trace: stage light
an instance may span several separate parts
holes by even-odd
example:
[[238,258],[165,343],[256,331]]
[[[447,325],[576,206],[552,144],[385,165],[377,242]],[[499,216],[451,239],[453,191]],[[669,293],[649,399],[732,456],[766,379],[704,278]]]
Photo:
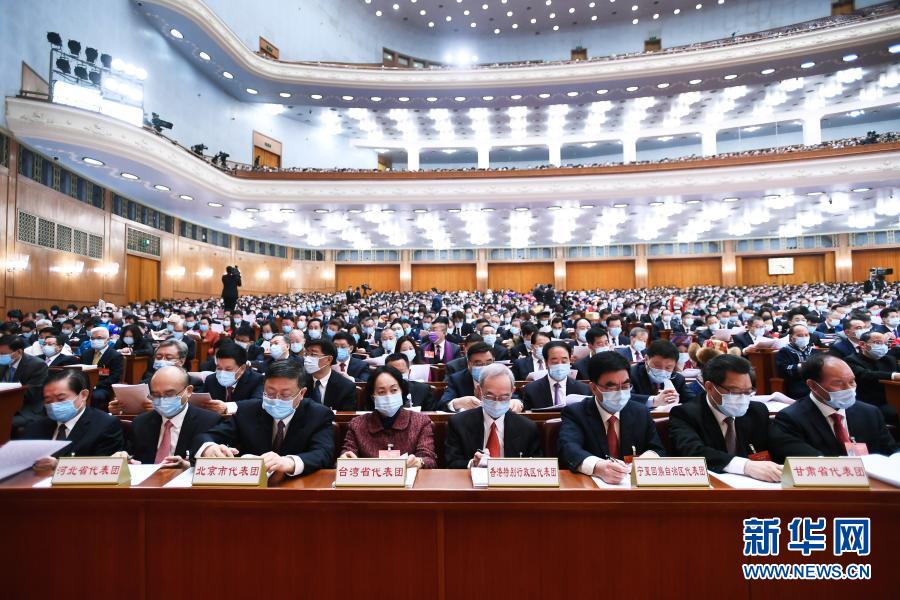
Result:
[[62,41],[60,34],[56,32],[47,32],[47,39],[50,44],[57,47],[61,47]]
[[88,76],[89,80],[96,85],[101,85],[101,73],[98,71],[91,71]]
[[208,148],[205,144],[199,143],[201,144],[196,144],[192,146],[191,147],[191,151],[199,156],[202,156],[204,151],[208,149]]
[[101,63],[104,68],[111,69],[112,59],[111,55],[105,53],[100,55],[100,59]]
[[67,45],[72,55],[77,56],[79,55],[81,50],[81,45],[79,41],[73,40],[69,40]]
[[83,66],[76,66],[74,69],[74,74],[80,79],[88,80],[88,76],[86,68]]
[[99,53],[97,49],[91,47],[87,47],[85,51],[85,55],[87,62],[93,64],[98,57]]
[[56,66],[58,70],[65,74],[70,74],[71,70],[70,64],[68,60],[63,58],[58,58],[56,61]]

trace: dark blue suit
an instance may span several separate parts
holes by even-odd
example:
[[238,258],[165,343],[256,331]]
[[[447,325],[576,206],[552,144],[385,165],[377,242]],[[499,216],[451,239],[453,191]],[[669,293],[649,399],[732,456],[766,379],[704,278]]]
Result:
[[[298,406],[287,429],[279,454],[283,456],[297,456],[304,464],[303,475],[333,466],[334,460],[333,412],[327,408],[304,397]],[[274,420],[262,407],[262,400],[253,400],[242,405],[239,411],[210,430],[195,437],[191,455],[196,456],[201,446],[207,442],[227,445],[238,449],[241,454],[262,455],[273,450]]]
[[[554,396],[552,384],[558,383],[555,380],[551,381],[548,375],[535,381],[528,383],[523,390],[523,403],[526,411],[536,408],[542,408],[553,406],[554,400]],[[593,396],[589,386],[569,377],[566,382],[565,395],[575,394],[587,396]],[[559,402],[564,402],[565,398],[561,397]]]
[[[593,456],[604,458],[608,456],[607,435],[600,413],[593,395],[579,403],[566,406],[562,412],[562,421],[558,442],[558,451],[561,466],[566,467],[577,473],[580,466],[586,458]],[[648,410],[645,405],[638,401],[629,401],[619,414],[619,440],[620,454],[627,455],[632,454],[632,446],[638,456],[648,450],[652,450],[662,457],[666,454]]]
[[[248,368],[237,381],[232,394],[231,401],[262,400],[265,379],[263,375],[255,372]],[[208,375],[203,384],[203,388],[214,400],[227,401],[227,392],[225,387],[220,384],[216,378],[215,373]]]
[[[652,396],[659,393],[661,386],[651,381],[645,363],[636,363],[630,369],[630,379],[633,387],[632,390],[633,396],[641,395]],[[678,394],[680,403],[687,403],[695,398],[686,388],[686,381],[683,375],[674,371],[670,380]]]
[[828,353],[839,358],[844,358],[852,355],[856,353],[856,349],[848,339],[842,337],[836,340],[829,348]]
[[436,408],[439,411],[449,411],[448,405],[451,401],[457,398],[465,396],[474,396],[475,392],[474,387],[474,381],[471,373],[467,368],[450,376],[447,380],[447,386]]
[[[130,443],[130,452],[134,458],[142,463],[153,463],[156,455],[163,421],[162,416],[154,410],[139,415],[134,419],[132,429],[132,439]],[[204,433],[221,422],[221,416],[211,411],[190,405],[188,404],[174,453],[183,458],[187,458],[187,451],[191,450],[194,438],[198,435]]]
[[[85,407],[84,411],[72,430],[66,435],[70,444],[53,456],[108,456],[125,448],[121,425],[119,419],[102,411],[89,407]],[[54,438],[58,424],[55,420],[45,417],[27,424],[23,433],[23,439],[38,439],[49,440]]]

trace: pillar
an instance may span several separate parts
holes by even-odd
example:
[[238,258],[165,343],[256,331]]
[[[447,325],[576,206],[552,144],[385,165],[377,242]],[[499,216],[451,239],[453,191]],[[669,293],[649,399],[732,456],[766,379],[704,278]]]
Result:
[[490,169],[490,160],[489,156],[490,152],[490,146],[482,146],[477,148],[477,165],[479,169]]
[[561,144],[558,142],[553,142],[548,145],[549,151],[549,160],[550,164],[557,167],[561,166]]
[[643,288],[648,286],[648,272],[647,249],[646,244],[638,244],[634,246],[636,251],[635,268],[635,288]]
[[735,245],[734,240],[725,240],[723,243],[723,253],[721,259],[721,278],[723,286],[734,286],[738,285],[737,280],[736,266]]
[[803,145],[815,145],[822,142],[821,123],[821,115],[816,114],[808,116],[803,119]]
[[480,248],[476,250],[476,289],[480,291],[485,291],[488,287],[488,250],[484,248]]
[[400,291],[405,292],[411,291],[411,278],[412,274],[411,267],[411,262],[412,250],[404,249],[400,251]]
[[556,289],[561,290],[567,289],[567,273],[566,252],[567,248],[563,247],[556,247],[554,250],[555,254],[554,261],[554,285]]
[[717,154],[717,130],[713,129],[701,131],[702,156],[713,156]]
[[622,139],[623,153],[623,163],[626,164],[631,163],[636,161],[636,137],[627,137]]
[[420,149],[416,147],[410,147],[406,149],[407,153],[407,171],[418,171],[420,167],[419,159],[419,155]]
[[849,242],[849,233],[837,234],[837,247],[835,251],[835,277],[837,282],[851,282],[853,279],[853,270],[852,253]]

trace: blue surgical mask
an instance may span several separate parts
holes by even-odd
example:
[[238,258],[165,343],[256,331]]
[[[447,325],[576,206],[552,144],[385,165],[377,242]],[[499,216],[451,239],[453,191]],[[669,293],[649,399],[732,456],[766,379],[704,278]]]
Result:
[[494,400],[482,399],[482,408],[491,418],[496,420],[508,412],[510,404],[510,400],[496,401]]
[[402,407],[403,401],[402,395],[399,391],[398,393],[381,396],[374,396],[373,399],[375,410],[386,417],[390,417],[396,414],[398,410]]
[[226,388],[230,387],[234,385],[236,381],[236,376],[234,372],[222,370],[216,370],[216,378],[219,384]]
[[732,394],[728,393],[724,394],[720,394],[721,402],[718,408],[722,413],[729,417],[735,418],[743,416],[748,410],[751,400],[751,396],[744,394]]
[[184,336],[184,332],[173,332],[173,339],[180,341],[182,340]]
[[416,356],[416,351],[411,349],[410,350],[406,350],[402,352],[407,358],[410,362],[411,363],[415,360]]
[[0,354],[0,365],[4,366],[9,365],[12,363],[12,354]]
[[396,339],[388,339],[386,340],[382,340],[381,344],[386,353],[393,353],[396,346]]
[[360,339],[360,335],[357,333],[353,333],[350,335],[352,335],[356,343],[358,343]]
[[185,323],[185,327],[188,329],[192,329],[196,324],[196,322],[192,321],[186,321]]
[[42,349],[44,355],[49,357],[54,355],[58,352],[57,347],[58,346],[53,345],[49,346],[45,345]]
[[480,376],[481,372],[484,367],[482,366],[473,366],[471,369],[471,373],[474,381],[478,382],[479,380],[480,382]]
[[325,333],[326,337],[330,339],[334,337],[335,333],[333,330],[327,329],[326,328]]
[[154,370],[158,370],[167,366],[173,366],[175,365],[174,361],[166,360],[155,360],[153,364]]
[[76,416],[78,412],[73,399],[63,401],[53,402],[45,405],[48,416],[59,423],[64,423],[70,420]]
[[515,336],[519,335],[521,331],[520,327],[510,326],[509,328],[509,332],[513,335]]
[[665,369],[658,369],[651,367],[648,364],[646,368],[650,379],[654,383],[658,384],[662,384],[666,381],[671,379],[673,373]]
[[638,352],[643,352],[646,348],[646,344],[644,341],[638,340],[634,340],[633,345],[634,349]]
[[346,362],[350,357],[350,352],[349,348],[345,348],[337,348],[337,358],[338,362]]
[[868,350],[868,354],[875,359],[879,359],[886,355],[888,351],[887,345],[883,344],[872,344]]
[[107,345],[107,340],[103,339],[92,339],[90,343],[92,349],[96,350],[100,350],[104,349]]
[[164,417],[169,418],[173,417],[181,411],[185,405],[182,402],[181,396],[174,396],[172,397],[162,397],[154,399],[152,402],[154,408],[158,413]]
[[316,356],[305,356],[304,359],[304,368],[307,373],[313,373],[319,371],[320,368],[319,363],[320,357]]
[[312,339],[320,339],[322,335],[321,330],[316,329],[318,330],[308,330],[308,336]]
[[841,390],[826,392],[830,399],[824,403],[835,410],[848,409],[856,402],[856,387]]
[[130,336],[126,337],[123,337],[123,342],[124,344],[129,346],[133,344],[134,342],[134,338]]
[[601,406],[610,414],[616,414],[623,408],[624,408],[630,399],[631,391],[632,390],[603,391],[602,394]]
[[558,382],[565,380],[568,376],[570,372],[571,368],[570,364],[566,363],[559,363],[561,364],[550,365],[548,370],[550,378]]
[[798,348],[803,349],[807,347],[809,343],[809,336],[799,337],[795,338],[794,343]]
[[293,327],[289,325],[284,325],[282,328],[284,333],[287,334],[289,334],[293,329]]
[[290,345],[290,349],[293,353],[297,354],[301,352],[302,351],[304,347],[304,343],[302,342],[292,342]]
[[270,398],[264,394],[262,402],[262,407],[274,420],[279,421],[284,419],[293,414],[295,411],[293,404],[293,400],[283,400],[275,398]]
[[276,344],[271,345],[269,350],[271,357],[275,360],[281,359],[284,355],[284,346]]
[[168,323],[166,327],[166,328],[169,332],[173,332],[174,330],[174,324],[170,323]]
[[496,343],[497,337],[495,334],[489,334],[483,337],[483,339],[484,343],[488,344],[488,345],[493,347]]
[[263,339],[267,341],[270,341],[274,336],[275,335],[271,332],[266,332],[262,334]]
[[612,327],[607,331],[609,331],[609,335],[611,340],[616,341],[620,335],[621,335],[622,331],[621,327]]

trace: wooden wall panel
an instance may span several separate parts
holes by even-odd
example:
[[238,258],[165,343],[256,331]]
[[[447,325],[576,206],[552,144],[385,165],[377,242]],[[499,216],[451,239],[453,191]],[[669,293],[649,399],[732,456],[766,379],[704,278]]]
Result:
[[521,292],[531,291],[539,284],[554,283],[554,264],[543,262],[538,263],[526,262],[516,263],[488,263],[488,287],[493,290],[504,289],[509,289]]
[[566,263],[567,272],[566,281],[568,289],[576,290],[581,289],[629,289],[635,287],[635,265],[634,260],[623,260],[619,261],[575,261]]
[[648,260],[648,287],[667,286],[688,287],[696,285],[721,285],[721,258],[709,258],[659,259]]
[[412,291],[426,291],[434,287],[440,290],[476,290],[476,265],[468,263],[458,264],[413,264],[411,268],[412,272]]
[[[799,254],[793,255],[794,263],[794,273],[790,275],[768,275],[768,256],[761,257],[753,256],[737,257],[737,277],[738,285],[759,285],[763,284],[778,285],[788,285],[831,281],[835,281],[834,254],[830,252],[826,254]],[[786,254],[778,256],[791,256]]]
[[342,292],[349,286],[356,287],[367,283],[373,291],[398,291],[400,287],[400,265],[371,265],[337,264],[335,268],[335,289]]
[[[179,266],[185,266],[185,274],[173,280],[174,294],[178,297],[203,297],[220,296],[222,289],[221,277],[225,272],[226,266],[235,264],[232,258],[232,253],[230,249],[197,242],[186,238],[177,238],[177,255]],[[247,275],[243,272],[247,267],[242,267],[242,278]],[[210,275],[205,275],[208,270],[212,271]]]
[[876,267],[894,268],[894,274],[884,277],[888,281],[900,281],[900,247],[894,248],[871,250],[856,250],[852,251],[853,274],[853,280],[859,282],[868,279],[869,268]]

